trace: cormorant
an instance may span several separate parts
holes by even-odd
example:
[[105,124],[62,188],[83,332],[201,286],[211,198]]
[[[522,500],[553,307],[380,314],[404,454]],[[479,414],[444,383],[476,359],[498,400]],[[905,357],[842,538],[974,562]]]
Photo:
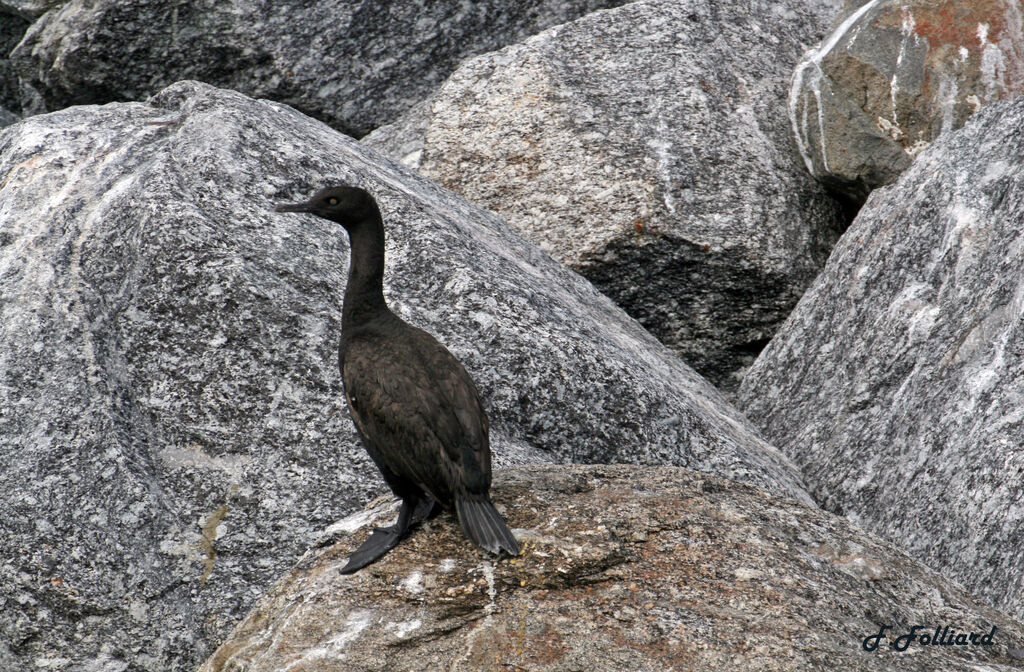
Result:
[[343,306],[339,359],[346,401],[358,434],[391,490],[402,500],[397,522],[388,528],[377,528],[351,556],[341,573],[351,573],[375,561],[398,543],[414,521],[437,515],[439,505],[455,511],[466,535],[475,545],[495,554],[519,554],[519,545],[490,500],[491,469],[487,418],[472,379],[455,357],[430,334],[403,321],[388,308],[383,295],[384,233],[381,213],[372,195],[358,187],[342,186],[323,189],[305,203],[277,205],[275,211],[309,213],[337,222],[345,228],[350,240],[350,266]]

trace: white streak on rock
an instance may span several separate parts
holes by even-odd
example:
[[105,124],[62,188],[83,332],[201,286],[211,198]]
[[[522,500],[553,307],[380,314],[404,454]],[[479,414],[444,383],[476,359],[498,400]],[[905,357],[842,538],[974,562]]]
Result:
[[[823,129],[824,125],[820,84],[823,77],[821,62],[831,51],[861,17],[878,4],[881,0],[871,0],[845,19],[821,45],[808,51],[795,69],[788,99],[788,113],[798,149],[809,171],[815,175],[814,165],[809,153],[810,140],[806,132],[806,122],[802,129],[797,122],[797,109],[805,83],[805,71],[812,66],[812,78],[807,83],[816,99],[818,116],[822,159],[825,172],[829,172]],[[806,108],[806,96],[804,96],[804,105]]]
[[394,500],[377,507],[360,511],[336,522],[328,527],[324,532],[322,536],[330,536],[339,533],[345,533],[350,534],[356,531],[375,519],[389,509],[397,509],[398,500]]
[[898,78],[903,61],[906,54],[908,42],[913,35],[916,39],[915,29],[916,23],[912,13],[909,7],[905,6],[901,8],[902,14],[902,19],[901,32],[903,37],[890,84],[890,94],[892,106],[892,123],[898,126],[899,122],[897,112],[897,98],[899,90]]
[[939,86],[937,94],[937,102],[941,111],[942,115],[941,133],[946,133],[954,130],[955,118],[955,108],[959,91],[956,79],[948,73],[939,73]]
[[417,594],[424,591],[424,586],[422,582],[423,576],[421,571],[415,569],[409,576],[402,580],[400,585],[408,592],[412,594]]
[[655,152],[657,164],[657,173],[663,184],[663,201],[669,213],[675,214],[676,209],[672,192],[673,173],[672,168],[673,164],[671,151],[672,143],[666,139],[669,135],[669,128],[663,123],[658,126],[658,134],[647,141],[648,147]]
[[986,88],[986,97],[992,99],[1007,88],[1006,75],[1006,57],[999,45],[988,40],[988,34],[991,27],[986,23],[978,23],[977,34],[982,51],[980,67],[982,80]]
[[482,571],[488,586],[488,596],[489,600],[487,605],[485,605],[484,609],[489,618],[496,608],[496,597],[497,593],[495,581],[494,568],[492,562],[484,562],[482,566]]
[[419,618],[415,618],[410,620],[402,622],[393,622],[388,624],[388,628],[393,631],[398,639],[404,639],[412,632],[418,629],[422,626],[422,620]]
[[340,633],[328,640],[324,646],[309,649],[303,656],[297,659],[284,668],[282,672],[287,672],[308,662],[320,659],[335,660],[345,659],[344,649],[360,635],[370,624],[373,611],[365,610],[358,610],[350,614]]

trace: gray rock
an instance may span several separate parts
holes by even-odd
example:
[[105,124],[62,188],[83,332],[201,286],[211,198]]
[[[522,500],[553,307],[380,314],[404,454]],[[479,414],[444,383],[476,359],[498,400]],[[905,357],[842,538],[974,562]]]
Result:
[[[431,96],[413,106],[403,113],[393,122],[379,127],[359,140],[363,143],[405,165],[416,169],[420,167],[424,142],[430,119],[430,109],[435,97]],[[808,8],[815,12],[818,25],[828,25],[829,17],[835,17],[833,21],[838,20],[844,12],[850,11],[849,0],[845,3],[841,0],[823,0],[819,3],[808,3]],[[856,0],[862,3],[870,0]]]
[[[563,466],[499,472],[496,492],[526,549],[516,560],[491,562],[473,556],[453,520],[442,518],[415,533],[379,563],[350,577],[337,572],[356,540],[350,537],[332,546],[311,551],[257,605],[199,672],[223,672],[419,670],[642,671],[684,670],[700,671],[964,671],[1024,669],[1024,662],[1010,651],[1024,643],[1024,626],[977,601],[948,580],[840,518],[724,480],[677,468]],[[992,646],[914,646],[902,654],[890,648],[896,638],[923,624],[918,633],[931,637],[938,625],[959,633],[992,634]],[[862,649],[863,639],[878,632],[883,624],[896,626],[872,653]],[[347,522],[360,537],[370,514]]]
[[[839,25],[849,14],[871,1],[872,0],[845,0],[838,3],[839,7],[833,23],[834,27]],[[829,4],[834,6],[834,2]]]
[[413,106],[393,122],[379,127],[359,140],[362,144],[375,150],[412,169],[419,169],[421,161],[425,135],[429,124],[430,110],[435,98],[431,96]]
[[33,20],[37,18],[47,11],[64,3],[68,0],[0,0],[0,13],[7,13],[16,15],[24,18],[28,20]]
[[841,512],[868,529],[900,543],[914,555],[1011,614],[1024,615],[1024,536],[1021,476],[1024,471],[1024,434],[1021,423],[1024,394],[1024,230],[1024,98],[983,108],[962,130],[936,139],[894,185],[875,191],[837,246],[826,268],[750,371],[740,390],[742,406],[774,442],[800,463],[818,502],[830,511]]
[[850,5],[858,2],[862,3],[869,0],[808,0],[807,5],[814,11],[833,25],[839,20],[844,12],[849,10]]
[[285,102],[356,137],[390,121],[433,91],[465,56],[489,51],[598,8],[619,5],[625,0],[494,0],[470,3],[453,0],[394,3],[381,0],[274,1],[181,3],[175,0],[149,0],[127,3],[116,0],[73,0],[40,18],[14,56],[24,83],[37,94],[34,111],[53,110],[75,104],[142,99],[176,80],[193,79]]
[[810,502],[793,469],[717,392],[585,281],[515,235],[503,221],[286,106],[191,82],[172,86],[148,102],[76,108],[29,118],[0,132],[0,456],[0,633],[24,670],[50,659],[66,670],[185,670],[200,662],[260,593],[306,549],[319,529],[359,508],[384,485],[357,442],[342,400],[336,355],[348,250],[344,233],[327,220],[271,213],[272,203],[302,197],[328,182],[359,183],[379,196],[388,226],[387,292],[395,311],[435,334],[464,362],[482,390],[499,465],[575,460],[687,465],[733,476]]
[[0,128],[5,127],[17,122],[20,118],[16,115],[5,109],[0,106]]
[[941,133],[959,128],[980,106],[995,100],[1014,97],[1024,92],[1024,14],[1019,0],[986,0],[968,3],[957,0],[873,0],[853,5],[832,34],[807,53],[795,70],[789,101],[791,123],[807,169],[832,188],[860,204],[876,186],[891,183],[908,166],[915,155]]
[[[785,112],[787,83],[804,44],[824,34],[827,22],[803,0],[707,3],[694,0],[644,0],[558,26],[516,45],[466,61],[438,91],[429,111],[420,170],[441,184],[502,215],[526,237],[587,278],[713,383],[729,391],[823,264],[843,222],[838,204],[806,173],[795,150]],[[423,124],[416,113],[406,123]],[[374,140],[375,146],[387,148],[387,140]]]

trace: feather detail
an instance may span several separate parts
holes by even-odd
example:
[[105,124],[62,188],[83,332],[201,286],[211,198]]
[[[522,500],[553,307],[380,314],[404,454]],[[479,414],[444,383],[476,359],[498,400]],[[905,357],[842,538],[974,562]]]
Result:
[[455,500],[457,514],[464,532],[475,545],[497,555],[504,552],[512,556],[518,555],[520,551],[519,544],[492,503],[487,498],[473,498],[461,496]]

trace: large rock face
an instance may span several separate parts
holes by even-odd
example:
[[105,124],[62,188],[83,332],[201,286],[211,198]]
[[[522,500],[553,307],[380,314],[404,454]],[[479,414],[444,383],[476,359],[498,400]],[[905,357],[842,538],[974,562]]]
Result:
[[862,203],[871,189],[894,181],[920,150],[941,133],[959,128],[979,107],[991,101],[1017,96],[1024,91],[1024,12],[1020,0],[875,0],[852,7],[833,33],[807,54],[795,70],[790,95],[790,116],[797,142],[809,172],[853,200]]
[[22,670],[47,662],[68,670],[185,670],[198,662],[269,583],[304,551],[317,530],[357,509],[383,485],[355,437],[341,398],[336,353],[348,250],[344,231],[324,219],[271,213],[273,201],[295,200],[328,183],[357,183],[377,194],[387,221],[389,262],[385,283],[394,309],[447,344],[477,380],[492,421],[492,442],[500,464],[570,460],[680,464],[715,471],[809,501],[794,471],[717,392],[585,281],[516,236],[504,222],[288,107],[184,82],[143,103],[74,108],[25,120],[0,134],[0,454],[5,462],[0,474],[0,661],[7,650]]
[[[274,587],[199,671],[308,672],[403,670],[495,671],[513,669],[541,672],[720,671],[896,670],[929,672],[1024,669],[1024,626],[983,605],[934,572],[841,519],[787,500],[771,499],[750,488],[678,468],[558,467],[501,472],[496,491],[526,548],[519,559],[488,562],[476,557],[453,521],[442,518],[414,534],[380,562],[350,577],[337,573],[355,539],[307,553],[297,567]],[[939,625],[957,633],[992,633],[992,646],[914,646],[901,653],[890,646],[915,625],[930,639]],[[862,641],[886,625],[895,626],[872,652],[864,651]]]
[[741,406],[803,469],[818,503],[902,544],[915,555],[1011,613],[1024,614],[1024,508],[1021,477],[1024,472],[1024,228],[1024,98],[982,109],[960,132],[938,138],[893,186],[876,190],[839,243],[827,267],[749,373],[741,389]]
[[491,0],[469,3],[453,0],[394,3],[380,0],[275,1],[182,3],[174,0],[148,0],[128,3],[117,0],[73,0],[39,19],[14,55],[24,84],[32,111],[53,110],[75,104],[141,99],[178,79],[193,79],[289,103],[347,133],[360,136],[389,121],[432,92],[464,57],[495,49],[598,8],[620,5],[623,0]]
[[[507,217],[512,225],[559,260],[585,276],[705,376],[724,389],[731,389],[823,264],[842,224],[838,206],[800,165],[786,120],[785,101],[791,70],[808,42],[823,34],[825,21],[802,0],[710,3],[687,0],[646,0],[591,15],[545,32],[516,45],[467,61],[444,83],[429,108],[420,170],[445,186]],[[396,159],[411,154],[400,133]]]

